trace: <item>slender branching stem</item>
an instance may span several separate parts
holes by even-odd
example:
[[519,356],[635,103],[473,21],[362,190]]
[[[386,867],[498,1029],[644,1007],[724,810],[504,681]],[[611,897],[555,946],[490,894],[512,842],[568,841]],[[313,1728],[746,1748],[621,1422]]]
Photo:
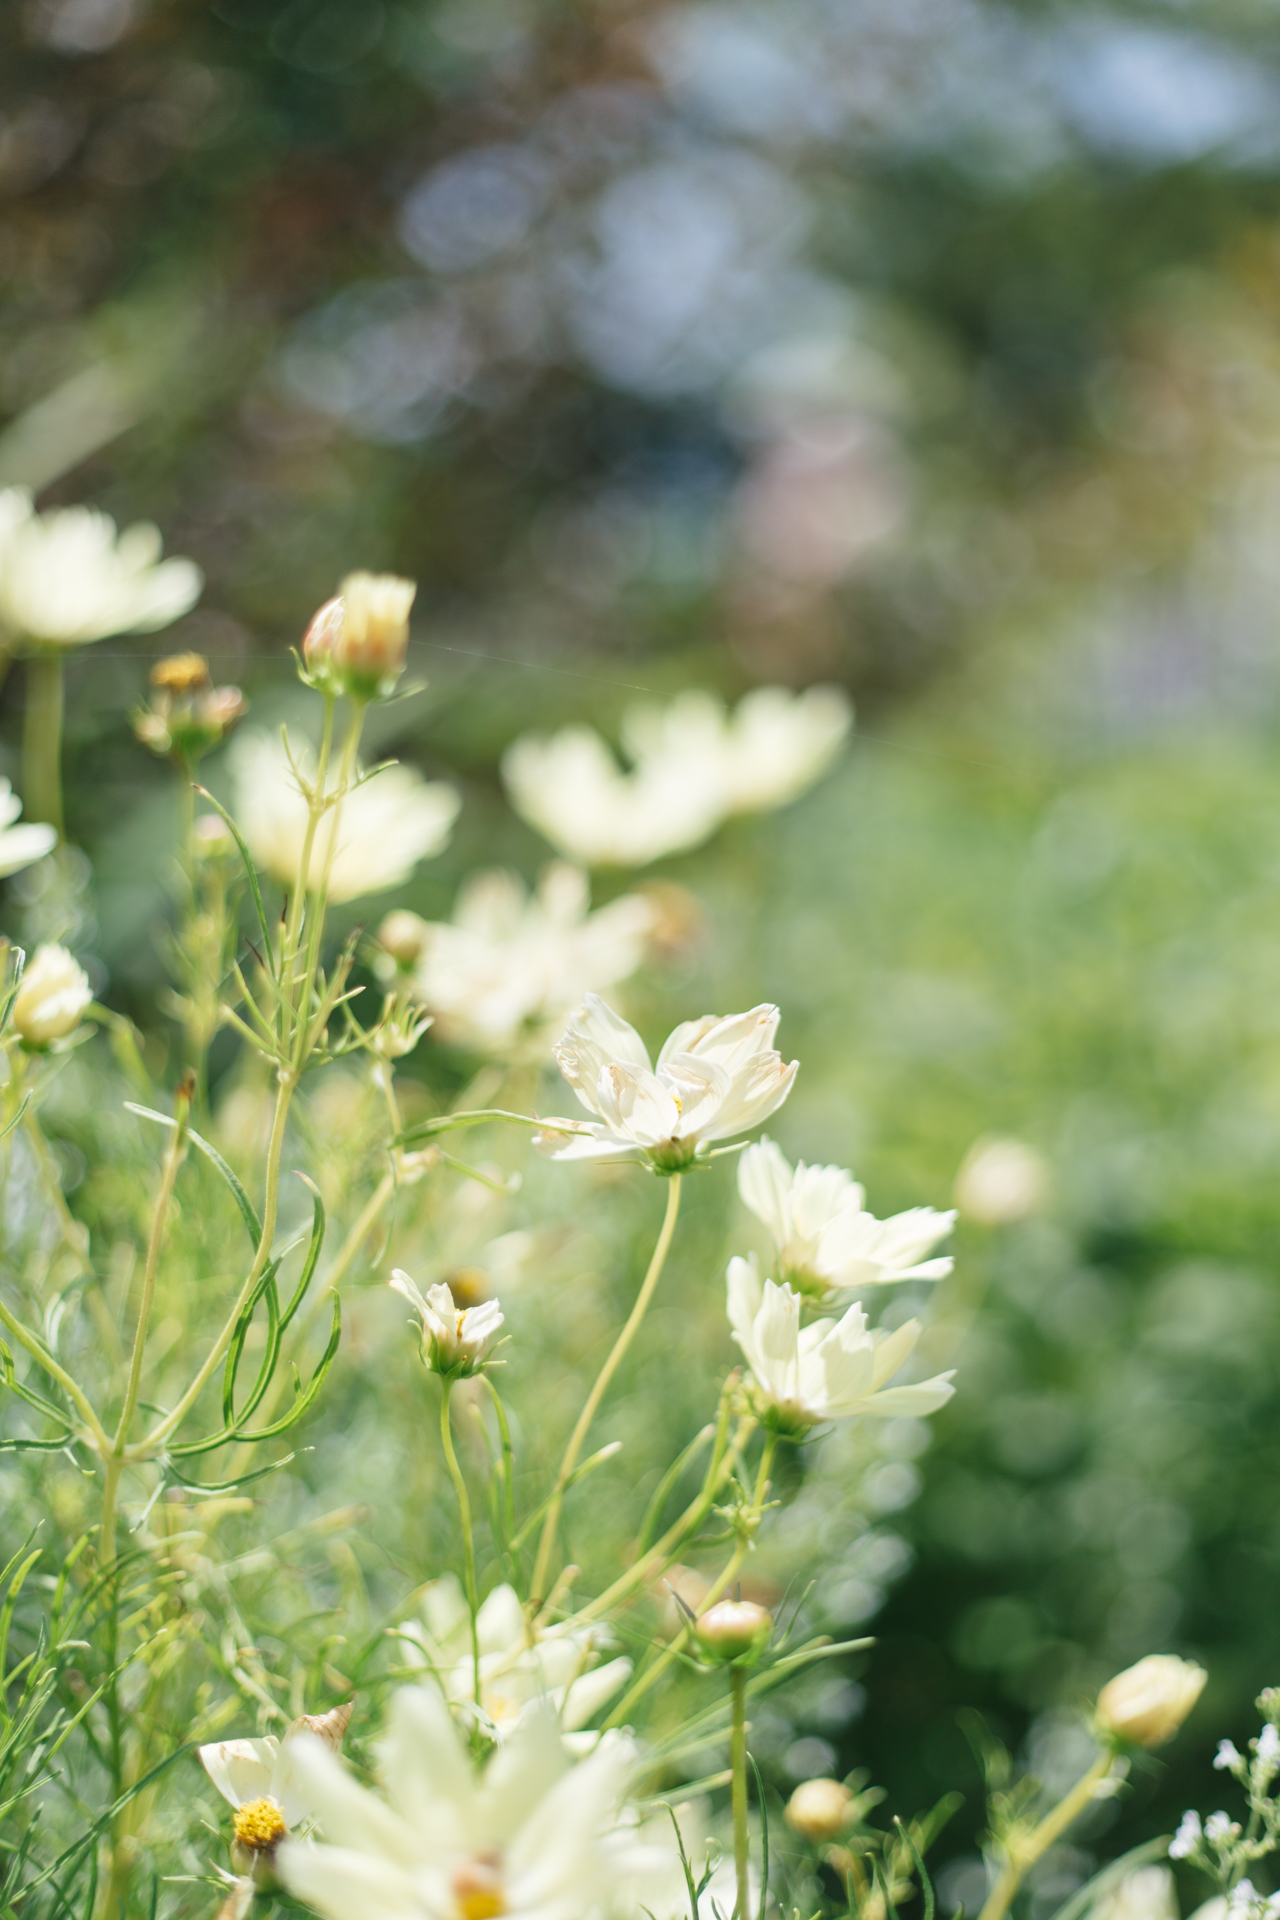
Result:
[[1114,1750],[1107,1745],[1059,1804],[1049,1812],[1027,1836],[1009,1846],[1005,1863],[979,1915],[979,1920],[1002,1920],[1028,1871],[1092,1802],[1100,1785],[1110,1774],[1115,1758]]
[[731,1710],[731,1739],[730,1748],[731,1792],[736,1888],[735,1920],[749,1920],[749,1848],[746,1733],[746,1669],[736,1664],[729,1667]]
[[602,1400],[645,1315],[659,1281],[673,1237],[679,1209],[682,1179],[678,1173],[671,1177],[663,1222],[649,1266],[631,1311],[599,1373],[571,1435],[559,1469],[541,1535],[532,1584],[533,1603],[538,1607],[546,1599],[548,1578],[566,1488],[576,1466],[581,1450]]
[[473,1527],[470,1504],[465,1482],[454,1448],[451,1429],[450,1410],[453,1381],[445,1377],[442,1381],[441,1411],[440,1416],[442,1446],[458,1504],[462,1539],[465,1588],[470,1617],[475,1699],[478,1706],[481,1699],[481,1682],[478,1619],[479,1608]]
[[162,1166],[161,1181],[150,1233],[124,1400],[113,1444],[113,1452],[117,1459],[123,1458],[139,1397],[146,1344],[149,1331],[159,1265],[177,1173],[185,1153],[191,1088],[189,1083],[179,1090],[175,1105],[175,1125]]
[[63,660],[59,652],[42,652],[29,655],[26,662],[27,683],[23,738],[23,798],[27,819],[52,824],[61,839],[63,835],[61,760],[64,702]]
[[102,1423],[84,1392],[66,1370],[0,1301],[0,1323],[49,1376],[62,1388],[83,1419],[95,1449],[104,1457],[110,1452],[111,1442]]

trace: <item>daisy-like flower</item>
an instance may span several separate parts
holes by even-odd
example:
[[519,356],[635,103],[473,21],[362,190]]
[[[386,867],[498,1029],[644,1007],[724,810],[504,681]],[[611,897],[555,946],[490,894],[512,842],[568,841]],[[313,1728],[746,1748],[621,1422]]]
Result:
[[[419,861],[439,852],[447,842],[461,802],[452,788],[442,783],[426,783],[414,769],[391,765],[347,792],[342,802],[338,841],[329,872],[327,895],[336,904],[394,887],[405,880]],[[306,837],[308,808],[280,740],[252,730],[239,736],[228,753],[235,789],[235,814],[255,862],[284,886],[295,883]],[[315,836],[307,880],[309,888],[319,886],[334,834],[334,812],[325,814]],[[294,754],[304,778],[314,774],[314,757],[306,750]]]
[[[610,1644],[609,1630],[600,1624],[574,1626],[567,1622],[541,1630],[532,1627],[512,1586],[503,1583],[488,1595],[476,1616],[480,1655],[480,1706],[498,1737],[506,1739],[539,1702],[549,1703],[570,1743],[588,1750],[596,1735],[575,1743],[573,1738],[620,1688],[632,1671],[632,1661],[622,1657],[598,1664]],[[448,1574],[426,1587],[423,1622],[402,1627],[399,1635],[428,1662],[447,1698],[462,1707],[475,1704],[475,1674],[469,1613],[460,1583]]]
[[922,1328],[914,1318],[887,1335],[870,1329],[859,1304],[853,1304],[839,1321],[823,1319],[801,1328],[802,1296],[789,1287],[761,1279],[753,1261],[736,1257],[728,1264],[728,1314],[733,1334],[750,1368],[764,1425],[796,1438],[815,1424],[860,1416],[925,1416],[939,1409],[953,1394],[951,1371],[916,1384],[888,1386],[914,1348]]
[[817,686],[797,694],[777,686],[758,688],[744,696],[731,716],[721,701],[705,691],[689,690],[679,695],[665,708],[643,704],[630,708],[623,721],[623,744],[639,765],[649,767],[668,763],[708,765],[724,814],[774,810],[800,796],[822,775],[841,746],[853,721],[848,695],[834,686]]
[[336,1754],[353,1713],[354,1702],[348,1702],[321,1716],[303,1716],[292,1724],[283,1742],[274,1736],[209,1743],[198,1748],[198,1756],[215,1787],[234,1809],[232,1852],[238,1870],[245,1871],[273,1856],[276,1846],[289,1832],[313,1818],[315,1809],[293,1766],[296,1735],[305,1734]]
[[797,797],[817,779],[835,755],[852,722],[849,700],[838,688],[820,687],[798,694],[774,686],[748,693],[731,717],[720,700],[707,692],[687,691],[665,707],[637,704],[623,717],[623,743],[634,765],[624,772],[600,735],[588,727],[569,727],[548,738],[527,735],[514,742],[503,760],[503,774],[513,806],[564,853],[583,864],[637,866],[704,843],[729,814],[777,808]]
[[482,1370],[504,1317],[496,1300],[489,1300],[469,1309],[457,1309],[450,1287],[443,1282],[430,1287],[424,1296],[408,1272],[394,1269],[388,1284],[410,1302],[420,1319],[423,1354],[430,1369],[448,1379],[467,1378]]
[[76,1030],[94,995],[87,975],[67,949],[57,944],[41,944],[25,970],[12,1009],[13,1024],[28,1049],[40,1051]]
[[[475,874],[463,885],[451,923],[416,922],[416,948],[409,990],[433,1013],[436,1035],[447,1042],[488,1056],[538,1058],[546,1053],[549,1039],[587,990],[600,990],[624,980],[639,967],[659,909],[641,895],[628,895],[591,914],[587,876],[581,870],[560,862],[547,866],[532,897],[515,875],[498,869]],[[407,917],[397,913],[387,936],[407,952]]]
[[834,1291],[904,1280],[938,1280],[952,1271],[951,1258],[926,1259],[924,1255],[954,1226],[955,1214],[924,1207],[911,1209],[883,1221],[866,1211],[864,1190],[846,1170],[833,1166],[791,1165],[774,1142],[764,1138],[744,1151],[739,1166],[739,1193],[746,1206],[767,1226],[776,1247],[779,1278],[801,1292],[821,1296]]
[[57,830],[52,826],[35,822],[17,825],[22,811],[22,803],[7,779],[0,779],[0,878],[6,877],[30,865],[53,850],[57,843]]
[[28,489],[13,488],[0,492],[0,627],[14,642],[32,649],[54,649],[85,644],[119,633],[159,630],[194,606],[203,585],[201,571],[188,559],[161,560],[161,534],[152,524],[140,523],[119,534],[111,517],[83,506],[37,514]]
[[623,771],[599,733],[576,725],[549,737],[525,736],[514,742],[502,759],[502,773],[513,807],[567,857],[586,866],[638,867],[705,842],[719,825],[725,813],[712,767],[695,762],[684,764],[670,756]]
[[654,1067],[639,1035],[596,994],[588,994],[554,1051],[562,1073],[586,1110],[598,1117],[593,1123],[547,1120],[537,1143],[557,1159],[643,1159],[656,1173],[674,1174],[707,1157],[713,1142],[738,1137],[777,1110],[789,1092],[799,1063],[785,1064],[772,1045],[780,1016],[777,1007],[761,1005],[741,1015],[709,1016],[679,1025],[667,1040]]
[[574,1763],[563,1744],[555,1713],[545,1705],[530,1713],[478,1772],[472,1765],[445,1702],[434,1688],[409,1687],[394,1696],[379,1756],[382,1796],[359,1785],[319,1742],[298,1740],[295,1764],[330,1845],[285,1840],[277,1852],[276,1871],[288,1891],[331,1920],[579,1920],[644,1900],[644,1879],[668,1870],[676,1849],[648,1847],[623,1798],[637,1756],[631,1742],[617,1733],[605,1734],[589,1756]]

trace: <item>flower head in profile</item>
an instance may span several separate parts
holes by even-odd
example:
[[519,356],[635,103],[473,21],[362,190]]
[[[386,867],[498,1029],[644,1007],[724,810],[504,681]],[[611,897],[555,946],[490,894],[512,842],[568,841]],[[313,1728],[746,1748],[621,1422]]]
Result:
[[32,864],[53,850],[57,843],[57,830],[50,825],[35,822],[18,824],[22,811],[22,803],[7,779],[0,779],[0,878],[9,876]]
[[41,944],[24,971],[10,1017],[24,1045],[31,1051],[41,1051],[74,1032],[94,997],[88,976],[68,950],[57,943]]
[[395,1269],[388,1284],[410,1302],[419,1317],[424,1358],[429,1368],[447,1379],[465,1378],[482,1371],[504,1317],[496,1300],[484,1301],[472,1308],[458,1309],[449,1285],[442,1283],[431,1286],[424,1296],[411,1276],[403,1270]]
[[0,630],[22,646],[35,649],[80,646],[114,634],[159,630],[194,606],[203,585],[200,570],[188,559],[161,560],[162,540],[156,527],[142,522],[119,534],[111,517],[83,506],[36,513],[27,489],[13,488],[0,492]]
[[659,1174],[676,1173],[707,1157],[712,1142],[738,1137],[772,1114],[788,1096],[799,1063],[785,1064],[772,1044],[780,1017],[778,1008],[764,1004],[740,1015],[705,1017],[679,1025],[669,1037],[654,1066],[639,1035],[596,994],[589,993],[554,1050],[561,1072],[595,1122],[547,1121],[537,1143],[557,1159],[641,1159]]
[[535,894],[530,896],[516,876],[498,869],[475,874],[463,885],[451,923],[417,922],[413,941],[404,915],[396,914],[385,938],[411,957],[410,991],[431,1011],[439,1039],[493,1058],[543,1058],[551,1036],[586,991],[607,988],[628,977],[640,965],[658,909],[641,895],[627,895],[592,913],[586,874],[562,862],[545,869]]
[[199,653],[190,652],[161,659],[151,671],[152,704],[133,715],[134,735],[156,754],[190,765],[217,744],[246,711],[247,702],[237,686],[213,687],[207,662]]
[[[546,1628],[532,1627],[513,1587],[504,1583],[492,1590],[481,1606],[476,1620],[480,1654],[480,1709],[497,1738],[506,1739],[541,1703],[551,1706],[570,1745],[594,1745],[594,1734],[577,1744],[573,1738],[620,1688],[632,1671],[632,1661],[621,1657],[599,1664],[612,1639],[607,1628],[599,1624],[557,1623]],[[400,1629],[401,1638],[429,1664],[447,1699],[462,1709],[475,1706],[475,1675],[469,1611],[457,1577],[450,1574],[430,1583],[425,1592],[423,1620]]]
[[802,1296],[789,1287],[761,1279],[753,1261],[736,1257],[728,1264],[728,1313],[733,1335],[751,1370],[757,1404],[764,1425],[796,1438],[818,1423],[864,1416],[925,1416],[937,1410],[952,1397],[951,1371],[919,1383],[894,1386],[889,1384],[913,1350],[921,1332],[920,1322],[911,1319],[888,1335],[870,1329],[860,1306],[854,1303],[839,1321],[823,1319],[801,1327]]
[[675,1860],[673,1843],[655,1860],[626,1804],[625,1793],[637,1756],[628,1738],[605,1733],[590,1755],[575,1762],[564,1746],[555,1713],[546,1702],[529,1714],[479,1771],[473,1766],[443,1698],[432,1688],[414,1686],[395,1694],[379,1756],[381,1795],[359,1784],[318,1741],[299,1741],[295,1762],[330,1845],[286,1840],[279,1849],[275,1869],[287,1890],[328,1920],[575,1920],[634,1906],[647,1877]]
[[1145,1748],[1155,1748],[1173,1737],[1197,1701],[1208,1677],[1204,1668],[1173,1655],[1150,1655],[1117,1675],[1102,1688],[1097,1700],[1096,1721],[1100,1732]]
[[354,572],[343,579],[337,596],[324,604],[312,619],[303,642],[303,657],[309,679],[322,690],[345,694],[363,703],[390,694],[404,666],[408,639],[409,614],[417,590],[415,582],[394,575]]
[[293,1765],[296,1736],[305,1733],[336,1754],[351,1718],[355,1702],[348,1702],[321,1716],[303,1716],[293,1723],[283,1741],[273,1736],[217,1742],[200,1746],[198,1756],[213,1784],[234,1810],[232,1853],[237,1869],[244,1872],[271,1859],[282,1838],[314,1817],[314,1809]]
[[[335,810],[326,813],[316,833],[306,882],[317,889],[329,861],[327,897],[337,904],[401,884],[419,861],[439,852],[446,845],[461,803],[453,789],[444,783],[428,783],[413,769],[393,764],[351,788],[342,800],[336,848],[329,859],[334,836]],[[295,884],[305,843],[309,809],[281,741],[252,730],[237,738],[228,750],[235,791],[234,812],[255,862],[285,887]],[[314,760],[309,752],[296,752],[295,759],[305,778],[314,775]]]
[[922,1206],[881,1221],[865,1209],[863,1189],[846,1170],[833,1166],[790,1165],[775,1143],[765,1138],[745,1150],[739,1164],[739,1193],[745,1204],[769,1229],[776,1251],[780,1278],[799,1291],[820,1296],[835,1291],[906,1280],[937,1280],[951,1272],[951,1258],[926,1259],[928,1252],[952,1228],[956,1215]]

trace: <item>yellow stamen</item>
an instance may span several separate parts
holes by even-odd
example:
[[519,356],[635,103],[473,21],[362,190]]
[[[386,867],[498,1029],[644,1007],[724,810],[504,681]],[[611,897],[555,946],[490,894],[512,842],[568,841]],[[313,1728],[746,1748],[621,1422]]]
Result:
[[455,1868],[452,1875],[452,1889],[460,1920],[498,1920],[507,1910],[497,1857],[490,1855],[468,1861]]
[[266,1852],[287,1834],[288,1829],[281,1809],[272,1799],[259,1798],[237,1807],[234,1817],[234,1838],[241,1845],[253,1851]]
[[197,653],[189,652],[163,658],[155,664],[150,675],[153,686],[174,693],[191,693],[209,684],[209,672],[206,660]]

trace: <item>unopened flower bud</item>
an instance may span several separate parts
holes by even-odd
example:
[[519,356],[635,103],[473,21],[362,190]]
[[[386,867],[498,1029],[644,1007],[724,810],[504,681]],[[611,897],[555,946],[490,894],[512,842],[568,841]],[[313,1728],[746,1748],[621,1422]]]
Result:
[[699,1618],[694,1629],[703,1651],[719,1663],[752,1662],[764,1651],[772,1637],[775,1622],[769,1612],[756,1603],[722,1599]]
[[34,958],[25,971],[12,1010],[13,1023],[26,1047],[39,1051],[74,1031],[94,996],[87,975],[64,946],[45,943],[37,948]]
[[151,706],[133,714],[135,736],[155,753],[191,764],[216,745],[246,711],[247,703],[239,688],[232,686],[216,688],[211,684],[207,661],[198,653],[188,652],[157,661],[150,677],[154,692]]
[[497,1300],[487,1300],[475,1307],[459,1309],[447,1284],[433,1285],[424,1297],[411,1276],[402,1270],[393,1270],[389,1285],[409,1301],[419,1315],[423,1355],[430,1369],[447,1379],[468,1378],[483,1369],[503,1318]]
[[388,913],[379,927],[377,936],[378,944],[400,969],[411,971],[415,968],[425,949],[429,935],[428,924],[416,914],[405,908]]
[[847,1786],[834,1779],[821,1777],[805,1781],[796,1788],[787,1804],[784,1817],[789,1825],[803,1837],[815,1842],[834,1842],[844,1834],[850,1823],[856,1799]]
[[1198,1699],[1208,1676],[1203,1668],[1172,1655],[1150,1655],[1116,1676],[1105,1685],[1098,1697],[1096,1719],[1098,1731],[1149,1749],[1163,1744],[1176,1733]]
[[303,661],[310,679],[324,691],[345,694],[361,702],[389,694],[403,669],[407,645],[409,613],[416,593],[416,583],[396,576],[356,572],[344,578],[338,596],[323,605],[314,616],[303,641]]

